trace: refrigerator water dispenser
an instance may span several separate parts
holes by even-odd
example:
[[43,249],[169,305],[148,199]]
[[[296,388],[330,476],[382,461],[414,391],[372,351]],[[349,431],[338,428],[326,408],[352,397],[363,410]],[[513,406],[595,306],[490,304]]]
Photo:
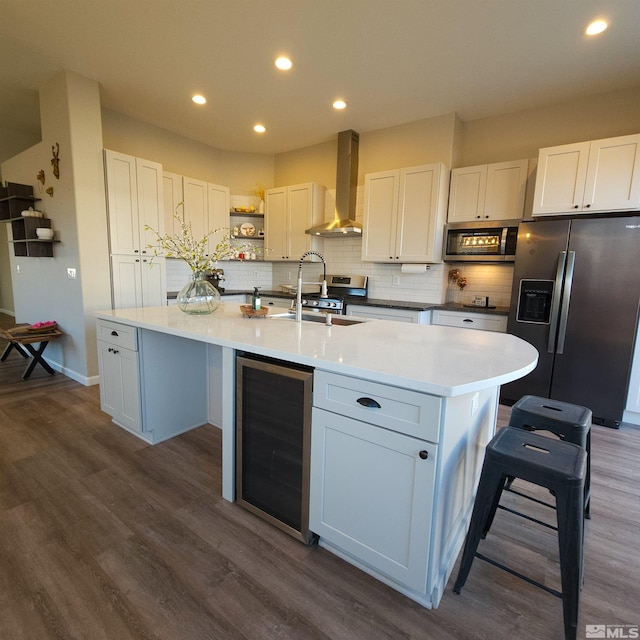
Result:
[[541,324],[549,324],[554,284],[552,280],[524,279],[520,281],[518,304],[516,319],[519,322],[523,322]]

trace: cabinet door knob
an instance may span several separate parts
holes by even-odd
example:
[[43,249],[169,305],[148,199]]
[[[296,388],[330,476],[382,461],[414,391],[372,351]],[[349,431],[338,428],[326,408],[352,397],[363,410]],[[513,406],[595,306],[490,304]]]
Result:
[[370,408],[381,408],[381,405],[375,400],[371,398],[367,397],[361,397],[357,399],[357,402],[363,406]]
[[419,452],[419,456],[422,460],[426,460],[428,457],[428,451],[424,450],[422,450]]
[[586,206],[585,204],[585,208],[590,208],[591,206],[591,204],[587,204]]
[[574,209],[578,209],[579,207],[579,205],[574,205]]

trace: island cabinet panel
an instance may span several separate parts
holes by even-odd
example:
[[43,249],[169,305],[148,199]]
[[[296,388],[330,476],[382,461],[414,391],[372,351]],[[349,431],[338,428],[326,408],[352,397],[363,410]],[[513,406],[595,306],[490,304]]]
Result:
[[319,409],[314,409],[312,442],[311,529],[323,538],[407,587],[424,592],[427,574],[434,483],[437,453],[436,445]]
[[314,382],[314,406],[405,434],[434,442],[439,440],[441,398],[428,395],[339,374],[316,371]]
[[205,345],[193,340],[143,329],[136,329],[123,324],[106,320],[97,320],[101,409],[113,417],[113,422],[152,444],[165,440],[207,422],[207,350]]
[[640,134],[631,135],[540,149],[539,155],[533,209],[533,216],[553,215],[558,213],[585,214],[597,212],[634,210],[640,209]]
[[366,305],[356,305],[348,304],[346,314],[351,316],[364,317],[416,324],[431,324],[431,310],[413,310],[397,308],[381,307]]
[[437,607],[462,545],[470,517],[486,444],[494,433],[498,390],[488,389],[451,398],[443,398],[316,369],[314,384],[314,406],[312,417],[310,498],[310,529],[319,536],[319,544],[427,607]]
[[362,250],[362,260],[372,262],[416,263],[425,262],[440,262],[442,255],[442,243],[449,184],[449,170],[443,163],[436,163],[365,175],[365,217]]

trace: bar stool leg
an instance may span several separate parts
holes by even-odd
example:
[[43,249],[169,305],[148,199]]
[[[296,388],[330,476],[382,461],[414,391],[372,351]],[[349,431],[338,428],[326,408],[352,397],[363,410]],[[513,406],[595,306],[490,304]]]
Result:
[[583,555],[584,490],[585,486],[581,485],[564,489],[558,489],[556,493],[558,529],[559,555],[561,572],[563,611],[565,635],[565,640],[575,640],[577,632],[579,597],[582,581]]
[[466,581],[481,538],[485,536],[488,529],[485,524],[492,521],[501,496],[506,476],[485,461],[481,474],[469,528],[466,538],[460,566],[453,593],[459,594]]

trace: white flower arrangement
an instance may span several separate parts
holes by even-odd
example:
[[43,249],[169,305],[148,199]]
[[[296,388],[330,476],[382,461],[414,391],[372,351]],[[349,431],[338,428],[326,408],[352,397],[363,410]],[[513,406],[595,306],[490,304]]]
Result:
[[[240,252],[259,252],[259,249],[247,243],[231,243],[230,228],[221,228],[210,231],[197,241],[193,236],[191,223],[185,223],[180,215],[176,213],[174,217],[181,230],[175,235],[166,234],[161,236],[154,228],[148,226],[144,228],[154,233],[157,239],[157,244],[148,244],[148,248],[153,249],[153,257],[159,257],[176,258],[182,260],[189,266],[193,273],[202,273],[214,269],[219,261],[229,258],[234,258]],[[209,238],[214,235],[222,232],[222,236],[213,249],[209,252]],[[181,206],[185,203],[181,203],[177,206]]]

